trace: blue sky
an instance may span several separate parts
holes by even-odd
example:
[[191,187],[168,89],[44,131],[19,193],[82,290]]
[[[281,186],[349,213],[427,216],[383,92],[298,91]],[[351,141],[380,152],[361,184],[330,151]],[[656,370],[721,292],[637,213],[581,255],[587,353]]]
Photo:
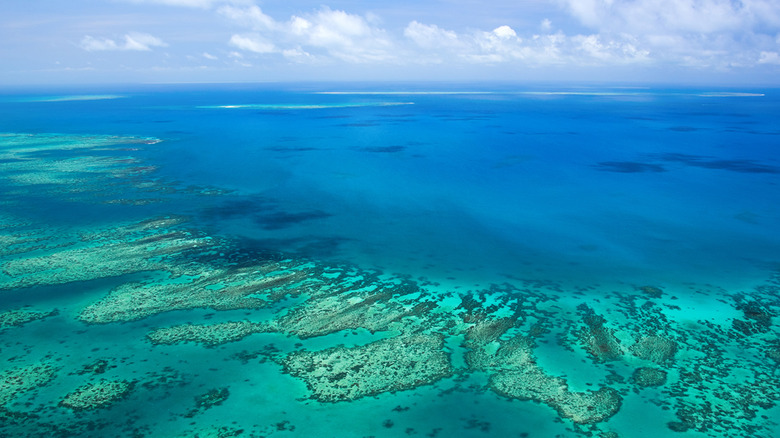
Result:
[[396,1],[320,0],[7,0],[0,3],[0,84],[148,82],[215,82],[305,80],[480,80],[662,82],[780,85],[780,0],[459,0],[400,0]]

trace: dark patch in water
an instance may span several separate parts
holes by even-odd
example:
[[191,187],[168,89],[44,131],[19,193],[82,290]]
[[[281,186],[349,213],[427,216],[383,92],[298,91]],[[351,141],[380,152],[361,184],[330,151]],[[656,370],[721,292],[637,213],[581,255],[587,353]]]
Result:
[[359,149],[362,151],[376,153],[396,153],[403,152],[406,148],[405,146],[395,145],[393,146],[367,147]]
[[371,127],[378,126],[378,124],[373,122],[358,122],[354,123],[349,123],[337,125],[340,127]]
[[336,256],[343,243],[352,240],[347,238],[335,236],[328,237],[312,236],[304,236],[300,237],[287,239],[252,239],[246,238],[241,241],[242,246],[263,252],[276,251],[289,255],[296,255],[311,258],[322,259]]
[[310,211],[294,213],[289,212],[279,211],[267,214],[257,215],[253,217],[253,221],[264,229],[269,230],[274,230],[286,228],[308,221],[327,218],[333,215],[319,210],[312,210]]
[[765,135],[769,136],[770,135],[774,136],[776,135],[780,135],[780,132],[776,131],[775,132],[765,131],[760,131],[738,127],[732,126],[724,129],[723,132],[734,132],[747,134],[758,135]]
[[733,216],[735,219],[751,224],[759,224],[759,216],[751,211],[744,211]]
[[692,132],[697,131],[700,129],[699,128],[688,126],[673,126],[669,128],[669,130],[679,132]]
[[246,199],[232,200],[225,202],[221,206],[210,207],[203,210],[203,215],[210,219],[224,220],[244,217],[258,214],[259,212],[272,210],[276,208],[269,199],[258,197]]
[[670,162],[681,163],[693,167],[722,170],[744,173],[772,173],[770,174],[780,173],[780,168],[763,164],[752,160],[735,160],[711,159],[711,157],[674,153],[668,153],[658,156],[659,160]]
[[278,146],[274,147],[264,148],[269,151],[282,152],[300,152],[313,151],[320,150],[319,148],[309,147],[287,147]]
[[601,162],[594,166],[597,170],[610,172],[629,173],[656,172],[665,172],[666,170],[663,166],[656,164],[642,162],[624,161],[611,161],[609,162]]

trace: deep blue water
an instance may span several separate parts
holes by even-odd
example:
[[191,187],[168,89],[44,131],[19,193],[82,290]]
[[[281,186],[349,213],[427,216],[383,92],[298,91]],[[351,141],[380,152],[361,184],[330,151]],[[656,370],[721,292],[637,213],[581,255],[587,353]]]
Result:
[[[431,283],[451,291],[476,290],[507,282],[536,281],[560,284],[562,315],[584,302],[609,314],[608,293],[650,285],[676,292],[672,302],[659,299],[679,328],[696,332],[698,323],[714,315],[728,328],[744,308],[722,306],[733,293],[747,293],[777,274],[780,257],[780,89],[735,89],[570,87],[500,84],[290,84],[286,85],[154,85],[95,89],[7,90],[0,95],[0,133],[107,135],[155,138],[162,141],[108,154],[131,154],[141,165],[155,168],[146,177],[181,190],[182,194],[144,206],[71,205],[69,196],[27,192],[28,202],[7,202],[5,214],[57,229],[111,227],[118,221],[176,214],[188,216],[192,227],[247,248],[331,264],[348,264]],[[426,409],[410,412],[395,429],[366,421],[344,436],[399,436],[403,424],[435,431],[449,412],[469,427],[441,432],[450,436],[489,436],[483,422],[491,422],[494,434],[581,434],[559,423],[552,409],[528,402],[505,402],[489,394],[436,396],[426,390],[343,405],[303,406],[295,402],[303,389],[299,386],[261,421],[279,421],[288,412],[312,417],[310,426],[297,426],[301,437],[315,430],[344,431],[344,420],[416,400]],[[639,437],[668,433],[674,412],[657,408],[673,395],[650,388],[651,396],[624,396],[622,411],[599,430]],[[536,351],[540,363],[553,375],[568,375],[572,388],[583,391],[594,380],[608,383],[609,368],[585,369],[585,353],[554,351],[556,330]],[[99,280],[75,296],[63,295],[64,285],[6,292],[3,309],[34,305],[37,298],[63,308],[73,298],[74,313],[110,288]],[[123,329],[108,325],[94,328],[95,344],[116,349]],[[691,426],[688,436],[739,436],[735,430]],[[273,390],[287,391],[270,365],[257,367]],[[272,403],[268,396],[231,386],[236,398]],[[198,382],[238,374],[232,361],[221,371],[200,375]],[[141,342],[148,325],[127,325],[128,343]],[[187,345],[176,353],[196,361],[206,354]],[[775,318],[762,335],[776,344],[778,326]],[[16,197],[14,187],[3,187],[3,201]],[[679,356],[686,360],[697,356],[690,344]],[[280,337],[272,342],[293,349],[294,341]],[[139,415],[155,437],[155,420]],[[163,316],[150,323],[154,326],[177,323]],[[259,416],[248,403],[235,412]],[[736,362],[744,353],[723,348]],[[733,381],[748,384],[752,381],[734,373]],[[220,189],[219,196],[191,195]],[[514,415],[524,418],[521,425],[506,419]],[[773,317],[778,303],[764,305]],[[697,295],[697,287],[715,295]],[[762,413],[778,413],[773,404]],[[776,425],[760,432],[770,436]],[[76,333],[68,341],[80,345]],[[204,316],[196,311],[187,321]]]
[[[233,197],[208,205],[181,206],[217,232],[242,237],[281,251],[379,266],[395,272],[491,283],[500,275],[583,278],[590,281],[635,280],[637,275],[655,281],[700,281],[708,278],[738,282],[776,262],[780,235],[775,232],[778,222],[779,135],[777,90],[540,88],[473,86],[377,85],[371,89],[379,94],[315,94],[319,91],[353,91],[356,87],[329,84],[321,86],[155,86],[110,90],[121,99],[47,102],[8,102],[16,96],[7,96],[0,109],[0,131],[152,136],[164,141],[144,151],[161,176],[190,184],[215,186],[236,191]],[[476,94],[382,94],[405,91],[484,91]],[[203,108],[223,105],[259,105],[247,108]],[[732,95],[723,92],[763,93],[758,96]],[[88,94],[59,91],[44,95]],[[325,108],[295,108],[314,104]],[[576,94],[543,94],[562,91]]]

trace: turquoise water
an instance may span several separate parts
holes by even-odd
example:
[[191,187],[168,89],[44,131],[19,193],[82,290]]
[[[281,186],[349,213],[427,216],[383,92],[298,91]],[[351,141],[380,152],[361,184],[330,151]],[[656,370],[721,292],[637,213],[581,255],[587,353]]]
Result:
[[[41,90],[0,94],[0,314],[0,350],[6,360],[0,372],[0,431],[13,436],[384,436],[776,436],[777,393],[780,225],[780,96],[775,89],[674,89],[457,84],[301,85],[231,85],[144,86],[93,90]],[[189,333],[165,342],[152,342],[154,332],[168,328]],[[649,369],[665,378],[650,385],[639,382],[636,369]]]

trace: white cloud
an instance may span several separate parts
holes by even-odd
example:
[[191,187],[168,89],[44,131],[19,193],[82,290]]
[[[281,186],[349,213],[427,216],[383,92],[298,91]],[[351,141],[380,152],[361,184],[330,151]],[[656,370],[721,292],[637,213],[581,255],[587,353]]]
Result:
[[239,49],[261,54],[270,53],[277,51],[273,43],[269,42],[257,35],[248,35],[250,36],[234,34],[230,39],[229,44]]
[[419,46],[428,49],[432,48],[453,47],[459,45],[459,40],[457,34],[453,31],[442,29],[435,25],[428,25],[420,23],[416,21],[412,21],[404,30],[404,36],[412,41]]
[[121,50],[117,44],[114,40],[108,39],[97,39],[88,35],[83,37],[80,44],[80,48],[89,51]]
[[767,0],[748,0],[741,2],[727,0],[563,0],[569,11],[584,24],[602,31],[629,32],[635,34],[648,34],[683,31],[687,32],[710,33],[722,31],[742,29],[762,20],[756,13],[766,6]]
[[780,65],[780,54],[777,52],[770,52],[762,51],[759,58],[758,63],[761,64],[771,64]]
[[491,32],[500,39],[509,39],[517,37],[517,33],[510,27],[506,25],[502,25]]
[[622,40],[612,39],[606,40],[601,36],[593,34],[594,35],[579,35],[571,38],[577,50],[574,52],[583,55],[581,58],[584,62],[592,61],[598,63],[619,64],[624,63],[643,62],[649,60],[649,51],[638,49],[630,39],[625,36]]
[[151,47],[164,47],[168,45],[160,39],[149,34],[141,33],[132,33],[125,35],[125,41],[124,50],[131,50],[146,51],[151,50]]
[[[285,17],[275,17],[268,14],[251,0],[146,0],[183,6],[211,7],[236,27],[227,44],[249,59],[253,56],[275,57],[281,60],[320,63],[339,62],[390,65],[417,64],[512,64],[525,67],[548,66],[606,66],[636,64],[672,65],[722,69],[760,64],[775,64],[780,42],[780,9],[769,0],[554,0],[590,30],[581,34],[565,32],[547,17],[528,28],[511,21],[492,29],[449,29],[438,24],[410,21],[402,31],[391,33],[383,29],[381,17],[371,14],[361,15],[326,7]],[[89,50],[146,50],[155,45],[147,40],[131,37],[120,44],[111,40],[85,39],[81,45]]]
[[[557,0],[578,20],[595,31],[595,35],[608,39],[623,39],[627,34],[632,41],[631,45],[643,59],[671,65],[680,65],[701,68],[728,69],[770,62],[764,53],[771,53],[775,51],[770,42],[780,24],[780,9],[776,0]],[[580,40],[584,50],[597,57],[604,53],[603,48]],[[631,47],[626,46],[621,49],[629,54]],[[607,52],[615,53],[614,47]]]
[[91,36],[85,36],[80,43],[81,48],[88,51],[150,51],[152,47],[164,47],[168,45],[160,39],[149,34],[141,33],[129,33],[124,36],[124,43],[117,43],[114,39],[103,38],[99,39]]
[[207,52],[203,52],[202,54],[202,58],[203,57],[210,60],[215,60],[219,59],[215,56]]
[[286,49],[282,51],[282,54],[286,59],[298,62],[302,62],[307,61],[311,59],[312,55],[304,51],[300,48],[296,48],[292,49]]
[[265,14],[258,6],[254,5],[246,7],[239,7],[227,5],[217,9],[220,14],[234,21],[238,24],[245,27],[249,27],[255,30],[272,30],[278,27],[276,21],[271,17]]
[[532,67],[567,64],[577,66],[619,65],[650,62],[650,51],[642,49],[639,41],[628,35],[604,36],[597,34],[567,36],[563,32],[534,34],[521,37],[515,29],[508,25],[502,25],[490,31],[476,31],[460,34],[431,25],[412,21],[404,31],[404,35],[418,46],[416,59],[426,60],[431,58],[440,62],[446,60],[471,64],[506,64],[511,63]]
[[278,21],[262,12],[259,7],[254,5],[247,7],[226,6],[219,9],[219,13],[241,26],[251,28],[259,33],[252,36],[233,35],[230,44],[241,49],[261,53],[278,52],[289,58],[323,59],[312,53],[316,51],[321,55],[355,63],[370,62],[381,62],[395,59],[392,48],[393,46],[385,31],[371,24],[379,21],[377,17],[366,17],[328,8],[321,9],[314,13],[303,16],[293,16],[287,21]]

